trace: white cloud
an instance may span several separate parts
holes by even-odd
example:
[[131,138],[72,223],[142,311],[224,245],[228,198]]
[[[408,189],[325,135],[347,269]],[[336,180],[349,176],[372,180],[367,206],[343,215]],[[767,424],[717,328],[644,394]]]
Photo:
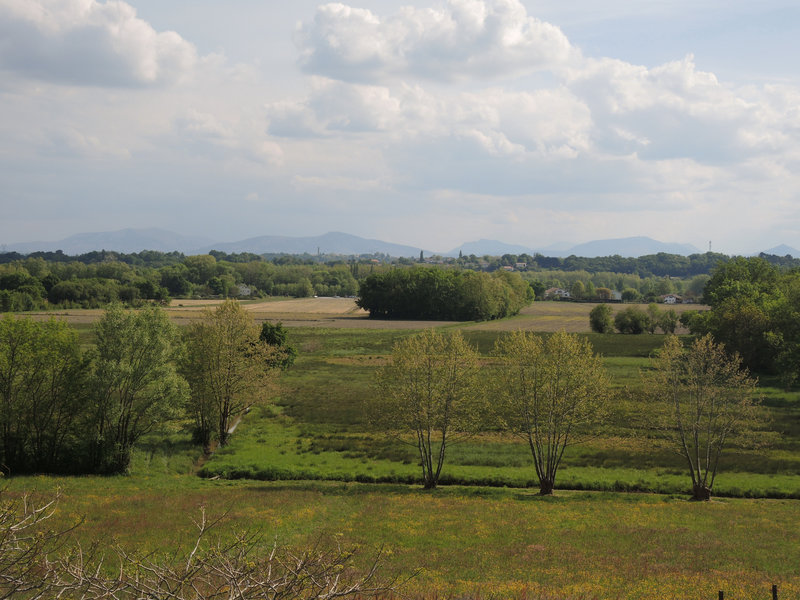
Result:
[[[42,197],[35,210],[47,214],[46,201],[64,201],[98,214],[109,196],[120,206],[153,207],[155,218],[172,209],[174,222],[215,228],[240,206],[254,217],[226,225],[231,231],[246,227],[249,235],[279,230],[290,235],[336,228],[438,249],[480,237],[549,242],[642,234],[703,244],[713,237],[719,250],[723,236],[738,243],[753,236],[754,227],[796,233],[800,217],[800,89],[788,82],[742,86],[711,73],[704,55],[645,66],[602,56],[588,58],[556,27],[528,15],[521,0],[416,0],[413,7],[367,10],[343,4],[325,4],[307,13],[308,3],[286,3],[281,9],[261,8],[262,15],[296,11],[281,29],[273,25],[270,48],[300,49],[299,70],[294,55],[261,57],[255,41],[242,39],[237,65],[225,56],[233,49],[194,32],[199,47],[218,52],[198,58],[194,47],[178,33],[162,32],[157,1],[148,2],[153,25],[138,17],[130,4],[113,0],[0,0],[0,185],[10,203],[26,208],[29,197]],[[305,17],[291,46],[291,25]],[[16,235],[14,222],[5,213],[4,228]],[[403,0],[367,5],[397,7]],[[682,46],[675,58],[697,49]],[[245,18],[228,12],[229,23]]]
[[13,72],[23,77],[68,84],[108,86],[146,86],[172,83],[190,71],[197,59],[195,47],[173,31],[158,32],[147,22],[137,17],[135,9],[127,3],[115,0],[102,3],[95,0],[0,0],[0,69]]
[[689,55],[684,60],[671,62],[651,69],[612,59],[587,60],[582,68],[572,70],[566,85],[590,110],[596,126],[593,136],[599,149],[616,154],[636,153],[641,159],[654,160],[688,158],[707,164],[734,163],[762,153],[786,151],[788,146],[797,146],[798,136],[787,129],[792,119],[791,104],[783,106],[763,90],[734,88],[723,84],[711,73],[699,71]]
[[519,0],[449,0],[446,5],[435,8],[404,7],[394,15],[382,18],[367,10],[336,3],[318,6],[314,19],[297,30],[296,40],[301,52],[299,60],[301,67],[308,72],[348,81],[374,81],[393,76],[427,78],[437,80],[460,80],[470,78],[493,78],[563,66],[579,55],[558,27],[529,16]]

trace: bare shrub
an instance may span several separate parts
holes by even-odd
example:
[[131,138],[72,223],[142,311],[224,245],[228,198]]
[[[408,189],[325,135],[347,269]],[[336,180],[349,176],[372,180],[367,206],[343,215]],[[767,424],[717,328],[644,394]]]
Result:
[[96,547],[85,549],[78,545],[67,545],[69,529],[56,531],[47,530],[47,522],[53,514],[56,499],[36,508],[26,497],[16,501],[4,502],[0,506],[0,598],[81,598],[87,600],[149,598],[182,600],[217,599],[306,599],[363,598],[392,593],[396,587],[397,579],[386,580],[378,576],[381,552],[377,552],[360,567],[356,565],[356,552],[321,539],[310,548],[294,551],[276,543],[263,555],[260,535],[248,533],[236,535],[227,541],[209,539],[209,532],[223,519],[208,520],[204,510],[195,524],[198,530],[193,547],[168,559],[131,552],[117,545],[106,555]]

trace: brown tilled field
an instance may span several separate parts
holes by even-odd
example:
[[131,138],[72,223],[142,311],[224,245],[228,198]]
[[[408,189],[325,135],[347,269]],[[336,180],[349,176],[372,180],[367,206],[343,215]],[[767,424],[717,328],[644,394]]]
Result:
[[[243,306],[259,321],[280,321],[287,327],[359,328],[366,329],[419,329],[458,324],[446,321],[392,320],[370,319],[367,312],[357,307],[353,298],[304,298],[258,301],[244,301]],[[541,301],[524,308],[517,316],[502,320],[463,324],[463,330],[509,331],[518,329],[536,331],[551,332],[563,329],[569,332],[589,332],[589,313],[597,304]],[[166,310],[172,320],[179,324],[184,324],[201,318],[203,311],[220,304],[222,300],[174,300]],[[27,313],[37,319],[46,319],[52,316],[76,324],[92,323],[102,315],[103,311],[99,309],[76,309],[51,312]],[[708,307],[695,304],[660,306],[662,310],[672,308],[679,314],[689,310],[703,310]],[[630,305],[614,304],[612,308],[615,313]]]
[[[253,315],[257,321],[281,321],[286,327],[364,328],[362,329],[417,329],[445,325],[451,323],[438,321],[393,321],[369,319],[367,312],[357,307],[353,298],[341,298],[321,297],[319,298],[285,299],[250,302],[243,302],[244,308]],[[179,323],[186,322],[199,318],[203,311],[222,302],[218,301],[175,301],[167,310],[173,320]]]

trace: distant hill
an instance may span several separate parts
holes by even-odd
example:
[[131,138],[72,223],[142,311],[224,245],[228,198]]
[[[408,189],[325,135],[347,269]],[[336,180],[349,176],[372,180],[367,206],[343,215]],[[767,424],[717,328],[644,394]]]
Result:
[[526,253],[531,255],[535,254],[533,250],[524,246],[509,244],[495,240],[481,239],[480,240],[466,243],[446,253],[445,256],[458,256],[460,251],[465,257],[473,254],[476,256],[490,255],[491,256],[501,256],[504,254],[512,254],[516,255]]
[[700,253],[699,249],[690,244],[667,243],[654,240],[648,237],[632,237],[618,239],[598,240],[576,245],[561,255],[566,256],[573,255],[587,258],[618,255],[626,257],[638,257],[662,252],[671,254],[686,255]]
[[783,256],[789,255],[795,258],[800,258],[800,251],[794,248],[784,244],[775,247],[768,250],[763,251],[764,254]]
[[[98,250],[110,250],[127,253],[151,250],[165,252],[178,251],[188,254],[197,254],[217,250],[228,253],[250,252],[256,254],[331,254],[354,255],[381,253],[395,257],[418,257],[421,249],[417,247],[364,238],[340,232],[330,232],[320,236],[297,237],[266,235],[233,242],[213,242],[209,239],[196,236],[186,236],[158,228],[134,229],[129,228],[116,231],[77,234],[56,242],[35,242],[17,243],[0,246],[0,251],[14,251],[24,254],[37,251],[52,251],[61,250],[68,255],[76,255]],[[684,255],[701,252],[692,245],[660,242],[647,237],[632,237],[619,239],[597,240],[573,246],[561,243],[539,249],[493,240],[483,239],[465,243],[444,254],[446,256],[458,256],[460,250],[464,255],[499,256],[506,254],[542,254],[546,256],[570,256],[590,257],[619,255],[633,257],[661,252]],[[770,254],[800,256],[800,252],[787,246],[779,246],[765,252]],[[424,250],[425,257],[440,253]]]
[[0,251],[14,251],[24,254],[39,251],[52,251],[61,250],[68,255],[76,255],[98,250],[109,250],[128,253],[150,250],[166,252],[179,251],[188,254],[206,253],[212,249],[230,253],[237,252],[303,254],[316,254],[318,249],[325,254],[336,254],[353,255],[380,253],[396,256],[416,257],[421,252],[419,248],[358,237],[344,233],[332,232],[323,235],[310,237],[262,236],[234,242],[212,242],[210,238],[184,236],[174,232],[156,228],[128,229],[108,232],[82,233],[54,242],[29,242],[9,244],[0,247]]
[[[367,239],[345,233],[335,232],[330,232],[323,235],[310,237],[260,236],[236,242],[211,244],[200,249],[201,253],[216,250],[228,253],[241,252],[249,252],[257,254],[274,253],[301,254],[316,254],[318,250],[323,254],[334,254],[353,255],[381,253],[397,257],[419,257],[420,248],[385,242],[373,239]],[[430,256],[432,252],[424,252]]]
[[15,251],[24,254],[39,251],[47,252],[61,250],[68,255],[76,255],[98,250],[106,250],[129,253],[151,250],[166,252],[178,251],[186,253],[190,253],[200,247],[210,243],[211,239],[195,236],[184,236],[171,231],[157,228],[127,229],[108,232],[80,233],[55,242],[28,242],[3,245],[6,252]]
[[559,242],[543,247],[537,248],[535,251],[544,256],[553,257],[562,257],[571,255],[570,249],[572,248],[572,244],[567,242]]
[[536,253],[552,257],[564,257],[572,255],[590,258],[594,257],[619,255],[629,257],[637,257],[661,252],[682,255],[687,255],[700,252],[696,247],[688,244],[666,243],[657,241],[647,237],[632,237],[619,239],[597,240],[577,245],[572,245],[565,243],[556,243],[543,248],[533,249],[529,247],[504,243],[499,241],[482,239],[474,242],[465,243],[445,255],[450,256],[457,256],[460,249],[464,255],[474,254],[478,256],[486,255],[497,256],[505,254],[512,254],[516,255],[524,253],[532,255]]

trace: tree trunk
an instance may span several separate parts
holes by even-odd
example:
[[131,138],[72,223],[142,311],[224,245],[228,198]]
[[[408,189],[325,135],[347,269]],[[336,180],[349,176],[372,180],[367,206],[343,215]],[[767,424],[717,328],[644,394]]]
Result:
[[691,499],[695,501],[708,501],[710,500],[712,489],[702,484],[698,484],[694,485]]
[[554,487],[554,480],[545,478],[540,479],[540,490],[539,495],[552,495]]

